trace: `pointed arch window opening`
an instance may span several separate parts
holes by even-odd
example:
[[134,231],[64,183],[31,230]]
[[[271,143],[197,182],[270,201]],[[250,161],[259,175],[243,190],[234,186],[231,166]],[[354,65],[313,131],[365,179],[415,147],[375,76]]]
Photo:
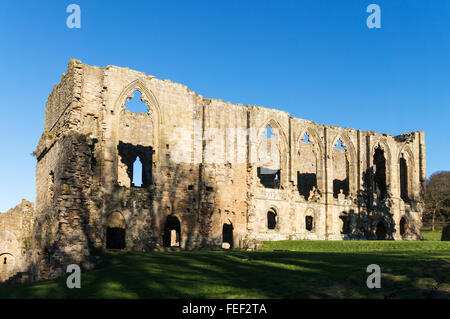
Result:
[[273,138],[275,136],[273,132],[271,131],[273,130],[271,126],[269,125],[267,125],[263,132],[262,131],[261,137],[266,138]]
[[399,161],[400,177],[400,191],[401,199],[406,202],[409,200],[408,191],[408,165],[403,153],[402,153],[401,157]]
[[311,144],[311,142],[309,138],[309,135],[306,133],[304,133],[304,134],[300,141],[303,143],[306,143]]
[[333,147],[333,148],[338,149],[344,151],[346,150],[344,144],[343,144],[341,139],[338,139],[336,143]]
[[[318,160],[316,152],[316,148],[312,147],[312,151],[314,158],[314,171],[307,171],[301,170],[297,171],[297,189],[300,195],[307,201],[314,198],[318,197],[320,193],[317,183],[317,174]],[[307,132],[305,132],[300,140],[301,143],[309,144],[312,146],[313,144],[311,141]],[[305,163],[304,155],[299,150],[299,160]]]
[[344,152],[345,166],[345,179],[333,177],[333,197],[338,199],[342,196],[345,197],[349,196],[350,192],[350,164],[347,149],[341,138],[339,138],[333,146],[333,149]]
[[132,97],[127,99],[125,102],[125,107],[128,111],[139,114],[150,114],[150,109],[146,103],[142,100],[142,93],[138,90],[134,90],[136,91],[133,91]]
[[373,157],[374,173],[374,192],[379,199],[385,199],[387,196],[387,188],[386,167],[386,163],[385,152],[381,146],[377,146],[374,153]]
[[[257,176],[262,186],[266,188],[279,189],[281,186],[281,175],[280,158],[276,160],[278,163],[278,167],[272,166],[266,166],[267,163],[262,163],[262,166],[257,167]],[[261,157],[261,152],[265,153],[264,158],[273,160],[273,154],[280,156],[278,146],[277,136],[276,131],[278,130],[273,128],[269,125],[267,125],[260,136],[263,139],[267,139],[266,142],[261,144],[264,149],[260,149],[260,155]]]

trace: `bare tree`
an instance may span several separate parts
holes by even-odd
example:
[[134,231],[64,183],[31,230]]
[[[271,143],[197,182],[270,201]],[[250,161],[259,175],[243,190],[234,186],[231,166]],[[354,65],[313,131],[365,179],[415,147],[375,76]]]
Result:
[[450,212],[450,171],[439,171],[431,175],[427,181],[426,196],[426,207],[424,215],[424,219],[431,220],[431,227],[434,232],[437,219],[448,219]]

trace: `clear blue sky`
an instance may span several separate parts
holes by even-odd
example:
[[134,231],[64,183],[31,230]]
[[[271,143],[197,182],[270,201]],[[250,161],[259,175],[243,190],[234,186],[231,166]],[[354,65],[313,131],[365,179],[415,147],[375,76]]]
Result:
[[[365,1],[361,0],[321,1],[248,1],[244,0],[172,1],[73,1],[2,1],[0,8],[0,41],[1,45],[0,74],[0,127],[2,139],[0,162],[0,211],[5,211],[24,198],[35,201],[35,158],[29,155],[34,151],[43,128],[45,102],[54,85],[59,82],[70,58],[77,58],[88,64],[101,66],[112,65],[127,67],[184,84],[203,96],[238,103],[272,107],[287,111],[293,116],[311,120],[320,123],[388,133],[394,135],[417,130],[425,130],[427,147],[427,175],[438,170],[449,170],[450,148],[450,0]],[[368,29],[366,25],[366,8],[371,2],[381,6],[381,29]],[[71,2],[81,6],[81,29],[66,28],[66,8]]]

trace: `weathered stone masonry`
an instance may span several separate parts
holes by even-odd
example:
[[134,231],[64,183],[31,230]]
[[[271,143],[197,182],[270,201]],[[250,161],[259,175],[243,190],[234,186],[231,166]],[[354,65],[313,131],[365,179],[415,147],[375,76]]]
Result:
[[[398,136],[324,125],[292,117],[287,112],[255,106],[235,104],[205,98],[191,91],[185,86],[128,69],[111,66],[103,68],[83,64],[77,60],[71,60],[65,73],[50,95],[45,110],[45,128],[36,151],[36,215],[30,235],[30,246],[25,257],[35,279],[56,277],[62,274],[66,264],[79,263],[85,268],[93,267],[92,250],[96,248],[147,250],[178,246],[182,249],[215,248],[252,248],[261,240],[298,239],[420,239],[421,220],[425,179],[425,154],[424,133],[419,131]],[[133,97],[137,90],[148,109],[146,113],[133,113],[126,108],[126,101]],[[137,160],[142,164],[142,186],[133,185],[134,164]]]
[[35,212],[33,203],[23,200],[20,204],[4,213],[0,214],[0,282],[2,282],[14,275],[14,274],[28,271],[28,264],[26,258],[26,252],[30,247],[30,236],[33,225],[33,221],[35,217]]

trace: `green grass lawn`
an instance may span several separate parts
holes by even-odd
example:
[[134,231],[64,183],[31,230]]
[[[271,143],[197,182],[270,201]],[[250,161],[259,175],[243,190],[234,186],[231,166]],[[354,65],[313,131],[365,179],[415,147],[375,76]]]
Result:
[[424,227],[422,230],[422,234],[424,238],[424,240],[431,241],[441,241],[442,229],[437,230],[436,228],[435,231],[431,231],[431,227]]
[[[334,298],[450,298],[450,242],[429,241],[413,242],[373,241],[280,241],[266,243],[263,249],[256,251],[189,251],[167,252],[106,252],[101,255],[102,263],[98,269],[82,274],[81,289],[68,289],[65,284],[65,278],[17,286],[0,286],[0,298]],[[367,274],[366,269],[369,264],[378,264],[382,268],[381,289],[368,289],[366,285]]]

